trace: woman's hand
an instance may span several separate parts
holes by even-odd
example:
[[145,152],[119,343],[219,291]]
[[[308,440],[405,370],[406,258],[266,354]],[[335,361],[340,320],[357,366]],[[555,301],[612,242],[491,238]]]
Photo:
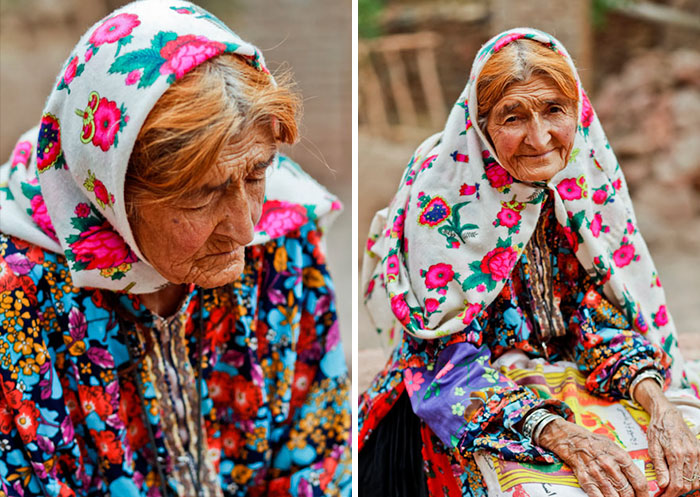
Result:
[[658,384],[652,378],[640,382],[635,389],[634,394],[636,400],[649,413],[651,417],[647,432],[649,454],[655,469],[659,486],[665,490],[661,497],[676,497],[700,488],[700,443],[685,423],[679,410],[667,400]]
[[590,432],[586,429],[563,419],[557,419],[546,426],[538,438],[539,445],[553,452],[568,465],[571,467],[578,480],[579,484],[589,497],[649,497],[647,480],[626,451],[607,437]]

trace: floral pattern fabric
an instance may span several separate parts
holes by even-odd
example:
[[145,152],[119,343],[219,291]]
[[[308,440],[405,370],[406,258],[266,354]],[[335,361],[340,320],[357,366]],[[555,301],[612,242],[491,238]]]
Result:
[[[638,227],[622,171],[580,82],[572,60],[561,43],[548,34],[533,29],[519,28],[499,34],[481,48],[474,62],[467,85],[453,107],[443,131],[427,139],[415,150],[390,206],[378,212],[372,224],[363,266],[366,302],[376,328],[395,345],[403,332],[425,339],[437,339],[448,335],[470,333],[472,321],[484,321],[484,314],[501,293],[535,229],[546,199],[551,195],[556,219],[578,262],[610,304],[621,310],[630,327],[669,354],[672,360],[671,381],[675,387],[698,387],[697,374],[687,367],[678,348],[675,329],[655,267]],[[479,74],[490,57],[511,42],[524,38],[543,44],[570,65],[579,89],[578,124],[568,165],[547,182],[526,183],[516,180],[500,165],[497,154],[471,116],[478,116],[476,91]]]
[[[284,236],[247,249],[245,270],[238,282],[215,290],[192,289],[187,301],[185,330],[189,360],[194,365],[197,359],[196,334],[200,312],[204,323],[204,390],[203,410],[209,462],[217,471],[224,496],[289,495],[300,496],[349,495],[351,481],[349,443],[349,384],[335,312],[333,289],[320,246],[320,234],[314,222],[306,222]],[[18,238],[0,236],[0,381],[0,491],[9,496],[45,495],[50,496],[91,495],[160,496],[153,451],[133,374],[139,374],[158,453],[172,468],[173,458],[165,451],[161,417],[152,382],[157,380],[146,362],[128,372],[129,346],[142,353],[144,348],[133,328],[122,329],[107,290],[75,288],[66,259]],[[139,302],[138,296],[121,294],[119,302],[147,326],[154,318]]]
[[[552,282],[553,298],[566,324],[567,334],[543,344],[539,338],[537,316],[529,296],[533,291],[529,276],[541,270],[523,252],[496,300],[477,317],[473,319],[465,332],[431,340],[420,339],[406,333],[385,369],[360,400],[360,444],[369,436],[403,389],[409,395],[414,412],[422,421],[427,467],[458,463],[453,480],[433,469],[425,472],[431,495],[442,495],[433,488],[454,488],[445,495],[486,495],[473,459],[476,451],[486,449],[506,460],[548,464],[557,462],[556,456],[534,444],[514,428],[532,408],[545,407],[573,421],[571,409],[562,401],[540,397],[536,391],[517,383],[491,365],[510,350],[521,350],[529,356],[554,362],[571,358],[586,376],[586,388],[594,395],[612,400],[627,398],[629,383],[639,371],[650,367],[667,374],[671,359],[660,347],[653,345],[631,327],[624,314],[607,300],[602,289],[583,269],[556,219],[551,196],[545,199],[538,228],[552,236]],[[466,488],[463,494],[455,489]]]
[[[222,53],[236,54],[271,78],[259,49],[241,39],[212,14],[187,1],[144,0],[126,5],[97,23],[87,31],[70,54],[43,111],[38,127],[20,137],[10,162],[0,166],[0,231],[66,256],[74,286],[149,294],[167,282],[141,257],[126,216],[123,187],[130,154],[142,124],[155,103],[171,85],[195,67]],[[266,200],[285,204],[283,218],[272,214],[275,222],[258,225],[253,244],[264,243],[295,229],[306,221],[315,221],[323,227],[341,207],[336,199],[292,162],[282,158],[270,167]],[[297,205],[298,215],[291,211],[290,205]]]

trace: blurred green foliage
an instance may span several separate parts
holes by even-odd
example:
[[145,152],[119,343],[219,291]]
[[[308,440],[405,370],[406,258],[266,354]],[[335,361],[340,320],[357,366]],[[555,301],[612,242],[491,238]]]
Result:
[[358,36],[361,38],[372,38],[381,35],[380,16],[381,13],[384,8],[384,0],[358,0]]
[[592,0],[592,20],[594,28],[604,28],[607,18],[608,11],[615,8],[622,7],[635,3],[635,0]]

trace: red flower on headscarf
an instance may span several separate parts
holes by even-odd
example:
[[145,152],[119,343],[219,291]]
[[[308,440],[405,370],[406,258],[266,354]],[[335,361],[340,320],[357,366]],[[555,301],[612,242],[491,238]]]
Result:
[[161,50],[160,55],[167,61],[160,67],[160,73],[165,75],[174,74],[177,80],[182,78],[188,71],[207,60],[224,52],[226,46],[222,43],[210,40],[203,36],[193,35],[183,35],[166,43]]
[[[95,132],[92,141],[93,145],[100,147],[105,152],[111,147],[119,130],[121,125],[122,113],[115,101],[111,101],[103,97],[101,98],[97,109],[94,114],[94,120]],[[104,201],[105,205],[109,204],[109,197]]]
[[108,221],[105,220],[101,225],[90,227],[79,235],[79,239],[69,244],[75,256],[76,261],[86,264],[86,269],[90,270],[95,269],[102,269],[116,267],[124,263],[132,263],[137,261],[137,257],[131,250],[119,234],[116,233]]
[[634,259],[635,255],[635,250],[634,245],[630,244],[624,244],[613,253],[613,259],[617,267],[623,267],[628,265]]
[[445,286],[454,278],[454,272],[451,265],[443,263],[437,263],[439,264],[431,265],[425,275],[425,284],[427,288],[440,288]]
[[513,183],[513,178],[504,168],[494,161],[492,163],[485,165],[485,173],[491,187],[498,188],[509,185]]
[[391,304],[392,312],[401,323],[405,325],[410,321],[410,309],[408,305],[405,300],[404,295],[396,295],[391,298]]
[[77,72],[78,60],[79,62],[78,56],[74,56],[69,63],[64,73],[63,79],[66,85],[70,84],[74,78]]
[[480,267],[481,271],[486,274],[490,274],[493,280],[498,281],[506,279],[509,275],[516,262],[518,255],[516,251],[511,247],[497,247],[492,250],[482,259]]
[[31,142],[27,141],[21,141],[16,144],[12,154],[12,159],[11,163],[13,167],[19,165],[17,164],[27,165],[31,154],[32,148]]

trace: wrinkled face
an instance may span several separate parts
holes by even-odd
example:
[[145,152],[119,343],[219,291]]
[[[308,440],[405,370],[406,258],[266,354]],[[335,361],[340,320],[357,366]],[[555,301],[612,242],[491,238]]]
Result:
[[550,77],[536,75],[524,82],[511,84],[489,114],[486,127],[501,165],[515,178],[524,181],[547,181],[566,166],[572,149],[577,125],[576,104],[565,97]]
[[264,198],[266,169],[272,162],[277,152],[277,146],[271,130],[262,127],[254,129],[225,147],[217,162],[192,189],[191,193],[177,203],[151,205],[145,204],[137,208],[131,224],[138,245],[145,257],[163,277],[172,283],[194,283],[207,289],[233,282],[244,269],[244,247],[253,240],[254,227],[260,217]]

